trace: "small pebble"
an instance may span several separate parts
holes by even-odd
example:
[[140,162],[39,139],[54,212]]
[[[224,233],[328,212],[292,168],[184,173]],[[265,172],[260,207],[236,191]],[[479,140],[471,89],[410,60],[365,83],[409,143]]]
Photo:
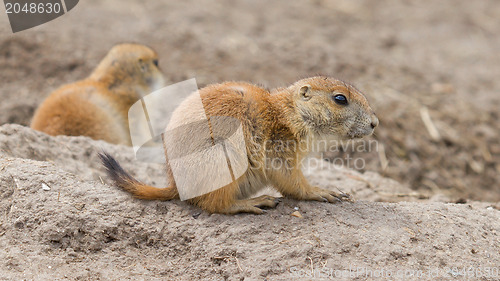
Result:
[[47,184],[43,183],[42,184],[42,189],[46,191],[49,191],[50,189],[50,188]]
[[299,207],[294,207],[294,210],[298,211],[299,209]]
[[291,216],[298,217],[298,218],[302,218],[302,216],[300,212],[296,211],[295,210],[292,214],[291,212]]

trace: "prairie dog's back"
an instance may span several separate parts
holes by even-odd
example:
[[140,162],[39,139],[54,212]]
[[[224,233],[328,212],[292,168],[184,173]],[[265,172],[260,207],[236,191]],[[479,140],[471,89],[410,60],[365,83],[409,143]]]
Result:
[[117,144],[131,144],[128,126],[128,111],[131,105],[143,96],[163,86],[164,82],[163,76],[158,67],[157,53],[148,47],[138,44],[121,44],[112,48],[88,78],[80,81],[63,86],[55,91],[39,106],[34,115],[31,125],[33,129],[41,131],[51,135],[88,136],[94,139],[98,139]]
[[[213,145],[215,134],[220,133],[227,126],[231,127],[243,125],[243,129],[246,136],[248,135],[248,126],[249,120],[257,123],[260,121],[255,119],[261,110],[266,106],[269,93],[267,90],[251,84],[242,82],[226,82],[226,83],[210,85],[188,96],[174,111],[165,132],[165,136],[170,143],[165,146],[179,148],[180,144],[184,145],[192,143],[194,138],[198,138],[196,144],[204,147],[209,143]],[[191,152],[196,151],[198,148],[193,147]],[[219,117],[230,117],[226,119]],[[233,118],[232,122],[229,118]]]

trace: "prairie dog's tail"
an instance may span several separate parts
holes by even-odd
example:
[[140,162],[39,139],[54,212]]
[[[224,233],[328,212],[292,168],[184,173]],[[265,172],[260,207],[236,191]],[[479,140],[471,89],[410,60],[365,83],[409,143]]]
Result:
[[176,187],[158,188],[144,184],[135,179],[120,166],[120,165],[112,156],[105,152],[99,154],[98,155],[107,171],[108,176],[113,180],[115,185],[130,193],[136,198],[150,200],[167,200],[178,199],[179,197]]

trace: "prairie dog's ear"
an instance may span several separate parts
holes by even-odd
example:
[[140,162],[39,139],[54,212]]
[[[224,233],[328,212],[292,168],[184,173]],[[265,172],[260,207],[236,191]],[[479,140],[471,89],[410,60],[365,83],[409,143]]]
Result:
[[312,96],[311,95],[311,86],[306,84],[306,85],[301,86],[299,90],[299,94],[301,99],[306,101],[310,100]]
[[138,61],[142,72],[146,72],[147,70],[146,64],[142,58],[139,58]]

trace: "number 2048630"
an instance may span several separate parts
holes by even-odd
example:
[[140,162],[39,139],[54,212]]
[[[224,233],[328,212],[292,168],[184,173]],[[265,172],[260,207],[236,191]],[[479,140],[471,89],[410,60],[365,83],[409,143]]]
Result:
[[61,12],[62,8],[60,3],[15,3],[5,2],[6,14],[18,14],[22,13],[27,14],[50,14],[54,13],[57,14]]

